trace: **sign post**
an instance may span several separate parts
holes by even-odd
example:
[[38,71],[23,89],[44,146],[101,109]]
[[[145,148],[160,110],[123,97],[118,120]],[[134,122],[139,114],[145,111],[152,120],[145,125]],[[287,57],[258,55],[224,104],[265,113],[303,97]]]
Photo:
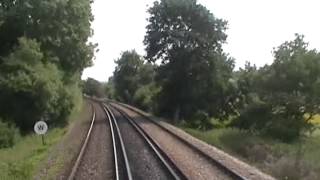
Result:
[[44,135],[41,135],[42,139],[42,144],[45,145]]
[[47,124],[43,121],[40,121],[36,122],[34,126],[34,130],[36,134],[41,135],[42,139],[42,144],[45,145],[45,141],[44,136],[46,133],[48,129],[48,128]]

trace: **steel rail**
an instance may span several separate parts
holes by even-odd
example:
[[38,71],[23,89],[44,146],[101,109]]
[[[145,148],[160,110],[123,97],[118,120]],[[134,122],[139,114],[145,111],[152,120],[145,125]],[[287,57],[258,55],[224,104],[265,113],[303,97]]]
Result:
[[71,172],[68,177],[68,180],[73,180],[76,174],[78,168],[83,157],[85,151],[87,147],[87,145],[89,141],[93,127],[93,126],[95,122],[95,116],[96,118],[95,110],[93,104],[91,104],[92,109],[93,113],[90,127],[88,131],[84,142],[81,148],[80,153],[79,153],[77,158],[75,162]]
[[204,157],[209,160],[219,168],[227,174],[231,176],[233,178],[239,180],[247,180],[249,179],[243,176],[231,169],[226,166],[220,162],[201,150],[194,145],[190,143],[190,142],[186,140],[174,133],[170,130],[165,127],[158,122],[149,117],[130,106],[129,105],[113,101],[109,101],[116,104],[117,104],[134,112],[138,114],[151,122],[165,131],[174,137],[181,141],[186,145],[197,152]]
[[118,108],[111,106],[111,107],[119,112],[134,128],[142,137],[147,143],[148,145],[156,155],[157,157],[170,173],[174,179],[178,180],[187,179],[187,178],[182,172],[173,162],[160,147],[159,144],[154,141],[135,121],[124,112]]
[[126,171],[128,180],[133,180],[131,170],[129,162],[126,151],[122,136],[120,132],[120,130],[117,123],[113,113],[112,112],[109,107],[105,104],[103,104],[105,112],[110,114],[111,118],[112,124],[109,125],[112,126],[113,126],[113,123],[115,127],[115,131],[116,131],[119,138],[121,149],[122,154],[125,162]]
[[118,163],[117,152],[115,136],[114,131],[115,131],[113,126],[112,123],[111,117],[109,113],[103,105],[102,104],[103,109],[105,112],[107,116],[110,128],[110,131],[112,139],[112,143],[114,158],[114,164],[116,180],[117,180],[121,179],[119,177],[119,170]]

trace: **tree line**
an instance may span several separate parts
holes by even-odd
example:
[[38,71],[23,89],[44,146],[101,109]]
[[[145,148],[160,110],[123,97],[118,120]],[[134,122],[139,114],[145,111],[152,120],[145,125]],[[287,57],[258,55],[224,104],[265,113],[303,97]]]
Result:
[[254,64],[246,63],[245,67],[235,71],[235,59],[223,51],[222,45],[227,41],[227,21],[217,18],[204,6],[200,4],[195,0],[161,0],[155,2],[148,10],[149,15],[144,42],[147,54],[143,57],[133,50],[124,51],[115,62],[117,66],[107,85],[107,94],[111,98],[134,105],[153,112],[159,115],[172,118],[177,123],[184,121],[196,128],[200,128],[205,130],[214,127],[210,122],[212,118],[227,122],[228,126],[239,128],[250,133],[270,136],[285,141],[292,141],[314,130],[315,126],[311,121],[314,115],[318,114],[320,110],[320,55],[317,50],[309,48],[302,35],[296,34],[295,39],[283,43],[273,50],[273,62],[269,65],[258,68]]
[[90,25],[93,19],[90,5],[93,1],[83,0],[0,0],[0,40],[1,44],[0,49],[0,119],[6,124],[17,126],[23,132],[28,132],[33,129],[33,126],[36,121],[45,120],[51,125],[58,125],[66,123],[66,119],[74,107],[80,104],[82,97],[80,79],[83,69],[91,64],[93,56],[94,44],[88,43],[88,38],[93,34]]

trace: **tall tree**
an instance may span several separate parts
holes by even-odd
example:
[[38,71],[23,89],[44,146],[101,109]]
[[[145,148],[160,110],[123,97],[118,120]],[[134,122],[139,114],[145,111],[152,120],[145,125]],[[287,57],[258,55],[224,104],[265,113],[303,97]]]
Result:
[[212,116],[221,117],[227,115],[230,111],[228,99],[228,93],[230,85],[228,80],[231,76],[234,65],[233,60],[224,53],[221,46],[226,40],[227,35],[225,33],[227,22],[221,19],[216,18],[211,12],[195,0],[161,0],[160,2],[156,1],[148,11],[151,14],[148,20],[147,31],[144,42],[146,46],[147,55],[146,58],[151,62],[161,61],[161,64],[157,70],[157,80],[162,88],[158,99],[160,111],[169,115],[175,114],[176,118],[180,115],[184,118],[190,117],[196,110],[205,110]]

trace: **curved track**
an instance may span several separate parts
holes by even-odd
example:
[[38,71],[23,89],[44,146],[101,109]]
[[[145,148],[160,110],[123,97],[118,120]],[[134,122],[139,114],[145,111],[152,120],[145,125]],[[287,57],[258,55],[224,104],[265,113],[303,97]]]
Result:
[[[247,178],[246,178],[225,166],[218,161],[214,159],[210,156],[199,149],[189,142],[177,135],[161,125],[160,123],[152,119],[151,119],[135,109],[125,104],[120,103],[112,101],[112,103],[119,105],[124,108],[128,109],[138,114],[145,119],[150,120],[148,121],[155,125],[161,129],[165,132],[169,134],[173,137],[180,141],[187,146],[199,154],[199,156],[201,156],[208,160],[209,161],[215,166],[232,179],[243,180],[247,180]],[[126,116],[130,117],[129,116],[128,113]]]
[[123,179],[125,179],[132,180],[132,176],[130,166],[128,159],[126,150],[121,133],[120,132],[119,127],[115,118],[108,106],[103,106],[104,110],[108,118],[111,129],[112,139],[113,143],[114,161],[115,172],[116,180]]
[[81,149],[74,163],[71,171],[68,177],[68,180],[79,179],[114,179],[118,180],[123,179],[131,180],[132,178],[129,163],[127,157],[126,152],[122,138],[116,121],[112,113],[109,113],[108,107],[103,106],[98,102],[93,102],[92,104],[93,114],[91,122],[85,139],[81,147]]
[[90,138],[94,123],[95,123],[96,115],[95,110],[92,104],[91,103],[92,111],[93,113],[91,122],[90,127],[88,130],[85,140],[81,148],[79,155],[78,155],[76,160],[73,166],[70,174],[68,178],[68,180],[72,180],[74,179],[76,174],[81,161],[86,150],[87,146],[88,143]]
[[[140,136],[148,147],[146,147],[150,150],[150,154],[152,154],[158,159],[157,164],[161,164],[159,165],[163,167],[165,173],[169,175],[165,177],[167,178],[174,179],[178,180],[187,179],[186,177],[180,170],[159,146],[139,125],[131,118],[128,115],[118,108],[113,107],[109,109],[111,109],[114,111],[118,112],[130,125]],[[151,163],[155,163],[157,162],[148,161]]]
[[[97,165],[88,168],[94,169],[101,168],[95,175],[96,179],[106,179],[126,179],[130,180],[135,179],[174,179],[179,180],[188,179],[188,172],[180,169],[181,162],[177,161],[174,156],[168,152],[163,143],[157,141],[155,137],[150,134],[150,129],[144,129],[136,118],[131,117],[127,112],[129,110],[134,112],[152,124],[160,128],[160,133],[169,134],[170,138],[178,143],[173,145],[176,148],[188,148],[193,150],[194,155],[201,159],[204,159],[206,163],[216,167],[223,174],[227,177],[222,179],[236,179],[245,180],[245,178],[228,168],[199,149],[189,142],[164,127],[158,122],[151,119],[135,109],[127,105],[118,103],[111,105],[102,104],[98,106],[96,102],[96,108],[92,105],[93,110],[91,123],[86,136],[68,179],[68,180],[79,179],[86,179],[95,176],[87,175],[82,175],[83,171],[87,171],[88,166],[92,166],[92,162]],[[96,111],[99,107],[98,120],[96,120]],[[99,159],[104,158],[103,163],[96,163]],[[99,156],[93,153],[98,149]],[[103,156],[109,156],[108,160]],[[92,161],[87,159],[92,157]],[[99,145],[103,141],[103,145]],[[106,149],[102,151],[101,148]],[[100,122],[102,124],[96,124]]]
[[[95,101],[92,105],[92,119],[79,153],[68,177],[68,180],[79,179],[104,179],[108,177],[107,179],[113,179],[120,180],[124,179],[128,180],[137,179],[149,179],[146,171],[156,174],[159,173],[147,168],[140,172],[140,176],[133,176],[131,172],[131,165],[137,165],[141,167],[145,165],[149,167],[157,167],[160,169],[165,169],[163,175],[155,175],[156,179],[176,179],[186,179],[180,171],[172,163],[143,130],[137,126],[134,122],[119,111],[116,110],[105,105],[100,105]],[[131,133],[139,134],[133,139],[134,143],[132,144],[125,144],[120,128],[119,123],[114,114],[115,111],[123,116],[122,118],[126,120],[132,126]],[[135,147],[138,152],[141,158],[130,162],[127,153],[133,149],[133,145],[136,146],[138,139],[144,146]],[[108,167],[103,163],[98,162],[100,158],[104,159],[106,158],[103,153],[112,156],[108,161]],[[112,172],[112,174],[108,173],[101,173],[101,170],[95,174],[91,174],[92,170],[97,168]],[[154,157],[149,159],[143,159],[143,153],[147,153],[147,156]],[[105,138],[105,134],[109,136],[109,138]],[[125,133],[128,129],[123,129]],[[107,151],[100,149],[108,149]],[[159,159],[155,161],[151,159]],[[109,145],[109,148],[104,147]],[[98,151],[98,154],[93,154]],[[100,145],[100,141],[103,145]],[[137,169],[134,166],[133,169]],[[161,165],[158,164],[160,161]],[[126,148],[127,145],[129,149]]]

